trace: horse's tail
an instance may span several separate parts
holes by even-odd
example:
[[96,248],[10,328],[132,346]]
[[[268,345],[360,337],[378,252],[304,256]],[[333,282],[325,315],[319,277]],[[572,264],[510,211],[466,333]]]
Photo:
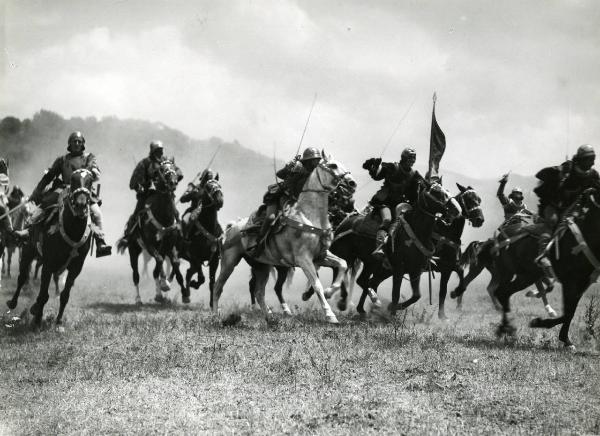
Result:
[[467,247],[464,251],[460,257],[459,263],[463,267],[470,266],[476,264],[480,246],[484,243],[480,241],[472,241]]
[[120,254],[124,254],[128,246],[128,242],[125,238],[121,238],[116,242],[117,252]]

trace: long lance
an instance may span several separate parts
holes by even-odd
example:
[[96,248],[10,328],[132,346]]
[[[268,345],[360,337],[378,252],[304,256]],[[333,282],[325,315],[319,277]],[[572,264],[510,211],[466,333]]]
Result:
[[19,205],[9,210],[2,215],[0,217],[0,221],[1,221],[8,216],[22,208],[26,206],[27,202],[24,202]]
[[315,93],[311,107],[303,130],[297,150],[295,154],[296,157],[299,153],[308,124],[313,110],[317,99],[317,93]]
[[[381,158],[384,154],[401,125],[405,118],[407,117],[416,101],[417,97],[415,96],[407,109],[403,115],[400,119],[386,143],[379,156]],[[374,180],[370,179],[355,192],[359,192]]]

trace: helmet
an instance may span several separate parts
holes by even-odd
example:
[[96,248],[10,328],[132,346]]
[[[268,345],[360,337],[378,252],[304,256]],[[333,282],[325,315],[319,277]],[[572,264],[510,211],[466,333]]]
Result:
[[213,180],[213,179],[217,178],[217,173],[208,167],[207,169],[203,170],[203,171],[200,177],[200,183],[204,184],[205,183],[209,180]]
[[163,151],[164,149],[162,142],[163,141],[157,140],[153,140],[150,144],[150,154],[152,155],[159,150]]
[[321,153],[315,148],[314,147],[310,147],[306,149],[305,149],[300,160],[305,161],[313,159],[321,159],[322,157]]
[[519,195],[522,197],[523,195],[523,193],[522,189],[518,187],[514,187],[509,195],[509,197],[513,198],[514,196]]
[[417,159],[416,158],[416,151],[412,148],[408,147],[403,150],[401,154],[401,160],[405,160],[409,158]]
[[72,150],[72,146],[77,142],[81,142],[83,151],[85,148],[85,139],[81,132],[80,131],[76,131],[72,133],[71,133],[68,139],[68,145],[67,149],[70,153]]
[[591,145],[587,144],[586,144],[579,146],[576,153],[574,157],[574,159],[578,159],[590,157],[595,157],[595,153],[594,149]]

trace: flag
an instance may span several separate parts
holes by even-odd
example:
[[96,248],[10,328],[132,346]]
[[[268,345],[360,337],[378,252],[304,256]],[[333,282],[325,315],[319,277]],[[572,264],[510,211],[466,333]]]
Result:
[[437,122],[435,114],[435,108],[436,96],[434,92],[430,140],[429,163],[429,169],[427,173],[427,179],[431,179],[434,178],[439,179],[439,166],[446,147],[446,140],[443,132]]

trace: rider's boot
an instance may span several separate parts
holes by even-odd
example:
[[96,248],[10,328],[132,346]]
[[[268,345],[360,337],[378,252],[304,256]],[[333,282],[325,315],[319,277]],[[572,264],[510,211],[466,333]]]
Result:
[[556,276],[551,263],[547,255],[547,248],[550,241],[551,235],[548,233],[543,233],[540,237],[538,244],[539,254],[536,258],[535,261],[542,270],[544,276],[543,280],[546,282],[548,287],[553,288],[557,280]]
[[91,216],[92,221],[96,227],[94,236],[96,243],[96,257],[101,257],[108,256],[112,254],[112,247],[105,242],[102,221],[102,214],[99,207],[97,203],[93,203],[90,208]]
[[262,253],[265,247],[266,243],[266,238],[270,228],[276,217],[273,213],[266,216],[264,222],[263,222],[258,236],[257,237],[256,244],[253,248],[249,250],[248,254],[249,254],[253,257],[259,257]]
[[376,237],[376,241],[377,245],[375,250],[372,252],[372,256],[383,259],[386,255],[383,251],[383,247],[385,244],[388,238],[388,233],[385,229],[381,228],[377,231]]

